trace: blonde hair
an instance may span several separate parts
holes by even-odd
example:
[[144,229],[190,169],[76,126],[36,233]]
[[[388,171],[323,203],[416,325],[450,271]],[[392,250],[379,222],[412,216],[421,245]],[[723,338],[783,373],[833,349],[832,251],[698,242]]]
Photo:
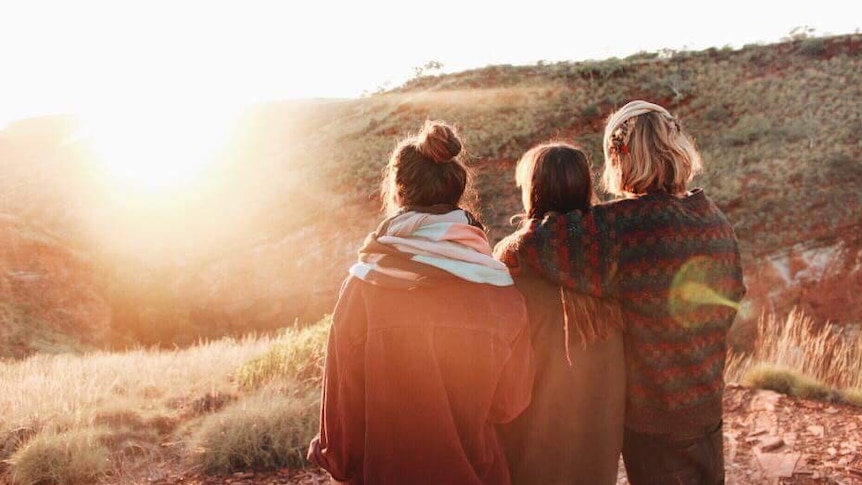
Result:
[[702,161],[693,141],[682,129],[679,121],[661,106],[641,100],[634,100],[609,116],[604,132],[603,147],[605,162],[602,178],[602,185],[607,192],[616,195],[640,195],[659,190],[676,196],[686,192],[688,183],[702,170]]

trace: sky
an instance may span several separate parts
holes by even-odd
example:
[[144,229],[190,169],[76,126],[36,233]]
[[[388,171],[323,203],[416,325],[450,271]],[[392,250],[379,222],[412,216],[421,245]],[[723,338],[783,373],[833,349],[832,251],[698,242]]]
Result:
[[413,75],[412,68],[433,60],[442,63],[444,73],[495,64],[530,64],[540,61],[600,59],[662,49],[692,50],[778,41],[796,27],[812,27],[816,35],[852,33],[862,27],[862,2],[827,0],[802,2],[798,8],[753,0],[726,0],[721,2],[669,1],[562,2],[535,0],[517,2],[454,0],[421,1],[352,1],[312,0],[300,2],[157,0],[140,1],[118,0],[0,0],[0,126],[19,118],[58,113],[98,113],[102,119],[120,111],[156,110],[160,113],[232,109],[255,102],[306,97],[356,97],[385,85],[396,86]]

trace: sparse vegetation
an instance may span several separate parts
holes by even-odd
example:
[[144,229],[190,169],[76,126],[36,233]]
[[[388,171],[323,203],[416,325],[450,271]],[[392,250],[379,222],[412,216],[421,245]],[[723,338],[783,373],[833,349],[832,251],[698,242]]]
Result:
[[599,111],[598,106],[594,103],[590,103],[584,107],[581,111],[581,116],[585,118],[593,118],[599,115]]
[[846,389],[841,392],[841,396],[843,401],[858,407],[862,407],[862,388],[856,388],[852,389]]
[[829,324],[819,325],[800,311],[794,310],[784,320],[773,316],[761,318],[758,324],[756,341],[750,354],[731,354],[726,371],[726,379],[731,382],[738,382],[747,386],[772,390],[801,398],[840,401],[858,405],[862,383],[862,335],[854,340],[844,336],[842,328]]
[[841,396],[827,385],[816,379],[787,368],[765,364],[759,364],[746,372],[742,382],[745,386],[750,387],[770,390],[805,399],[824,400],[838,400]]
[[821,38],[808,38],[803,40],[800,49],[803,54],[815,57],[823,54],[826,50],[826,42]]
[[[203,343],[181,350],[135,350],[121,353],[101,352],[79,355],[38,355],[22,361],[0,363],[0,409],[5,410],[0,420],[0,459],[8,461],[8,468],[0,472],[16,485],[92,484],[104,478],[112,483],[156,468],[197,463],[217,472],[244,466],[267,468],[301,463],[301,451],[316,430],[319,371],[328,328],[328,320],[306,330],[291,330],[281,337],[251,337]],[[270,364],[279,359],[294,359],[264,378],[270,385],[246,393],[234,374],[264,355],[271,355]],[[297,348],[285,350],[294,341]]]
[[77,429],[64,432],[49,432],[40,434],[28,442],[9,459],[11,481],[17,485],[87,485],[95,483],[109,471],[108,450],[99,440],[99,429]]
[[322,374],[326,344],[331,318],[327,317],[316,324],[299,330],[295,329],[289,329],[263,354],[242,365],[236,373],[236,379],[240,386],[246,389],[256,389],[275,380],[298,382],[312,387],[319,384]]
[[191,459],[209,473],[222,473],[240,470],[269,470],[286,467],[298,467],[306,464],[305,455],[308,445],[318,428],[319,389],[307,389],[295,396],[272,390],[258,393],[240,401],[217,413],[206,416],[190,439]]
[[739,146],[751,143],[770,134],[772,130],[772,122],[768,119],[762,116],[756,115],[746,115],[738,120],[736,124],[727,134],[725,138],[725,144],[733,146]]

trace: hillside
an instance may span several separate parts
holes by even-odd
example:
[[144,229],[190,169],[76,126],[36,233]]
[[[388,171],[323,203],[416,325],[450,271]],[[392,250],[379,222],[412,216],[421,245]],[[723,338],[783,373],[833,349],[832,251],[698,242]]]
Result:
[[[739,235],[745,255],[751,320],[764,311],[785,311],[798,304],[820,319],[849,323],[862,321],[862,305],[858,305],[858,289],[862,281],[862,245],[859,240],[862,169],[857,133],[862,125],[862,64],[862,35],[824,39],[805,39],[782,44],[687,53],[641,54],[628,59],[535,66],[497,66],[451,75],[419,78],[394,92],[320,109],[332,111],[331,121],[317,126],[303,138],[302,156],[293,163],[307,169],[304,176],[326,196],[328,213],[338,213],[345,207],[375,209],[377,181],[393,142],[427,118],[449,120],[459,125],[477,170],[482,215],[495,241],[510,230],[509,217],[518,211],[519,200],[512,183],[514,162],[530,145],[553,137],[573,140],[591,152],[597,171],[601,163],[601,133],[606,115],[630,99],[643,98],[666,105],[683,120],[704,154],[706,172],[698,181],[727,213]],[[344,226],[344,239],[358,241],[371,225],[361,219],[362,224]],[[348,254],[339,267],[346,268],[352,256]]]
[[79,351],[105,344],[110,334],[110,311],[96,284],[92,267],[87,258],[70,248],[55,236],[45,230],[27,223],[14,216],[0,213],[0,357],[22,357],[35,352],[58,352]]
[[379,218],[376,194],[382,169],[397,139],[418,128],[425,119],[443,119],[459,126],[477,175],[481,212],[494,242],[512,229],[507,220],[520,209],[512,175],[516,159],[533,144],[552,138],[565,138],[585,147],[598,171],[601,164],[601,132],[606,115],[632,98],[642,98],[666,105],[696,138],[705,160],[706,173],[696,181],[727,213],[740,238],[745,255],[749,306],[740,321],[754,321],[762,312],[785,312],[797,304],[819,319],[851,324],[862,322],[862,214],[862,143],[862,35],[800,39],[779,44],[688,52],[641,53],[628,58],[529,66],[495,66],[449,75],[420,77],[393,91],[360,99],[265,104],[247,111],[227,150],[205,176],[198,195],[181,197],[177,206],[164,205],[160,217],[134,218],[160,201],[149,201],[135,212],[111,200],[91,164],[92,150],[75,136],[74,119],[51,118],[18,122],[0,133],[0,164],[5,212],[48,228],[72,248],[92,259],[101,294],[111,307],[112,327],[128,338],[147,343],[189,343],[197,337],[270,330],[299,320],[312,321],[331,308],[339,285],[362,239]]

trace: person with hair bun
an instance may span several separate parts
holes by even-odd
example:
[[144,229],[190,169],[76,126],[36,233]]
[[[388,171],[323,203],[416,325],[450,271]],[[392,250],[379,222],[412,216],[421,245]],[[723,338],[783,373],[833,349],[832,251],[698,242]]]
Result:
[[[569,291],[620,303],[624,325],[626,400],[623,454],[628,480],[632,485],[693,484],[714,485],[724,483],[722,416],[723,373],[726,359],[726,333],[736,315],[745,290],[737,239],[725,215],[700,188],[689,190],[687,186],[703,164],[693,141],[676,118],[662,106],[636,99],[609,116],[603,138],[604,158],[603,184],[606,190],[620,199],[590,208],[532,218],[494,250],[496,255],[512,268],[526,268]],[[580,483],[575,475],[569,483]]]
[[309,446],[308,459],[329,472],[334,483],[367,484],[412,484],[509,485],[508,466],[494,426],[512,420],[530,403],[533,374],[532,350],[525,304],[505,265],[494,259],[483,225],[463,206],[471,184],[471,174],[459,156],[464,146],[453,128],[443,122],[427,121],[419,134],[402,140],[391,154],[381,189],[386,219],[368,236],[342,287],[332,318],[325,363],[320,431]]

